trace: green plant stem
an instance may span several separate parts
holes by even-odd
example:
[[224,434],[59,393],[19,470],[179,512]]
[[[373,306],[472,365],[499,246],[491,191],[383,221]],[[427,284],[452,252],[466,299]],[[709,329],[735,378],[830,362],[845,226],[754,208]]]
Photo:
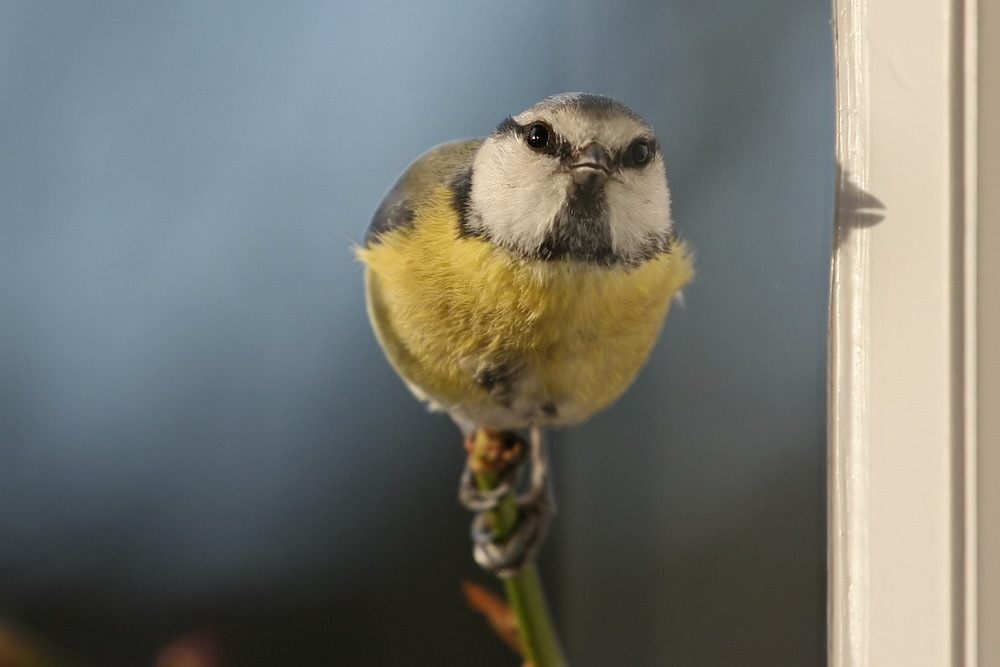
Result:
[[[535,667],[562,667],[566,665],[548,608],[536,564],[532,561],[526,564],[517,575],[502,579],[508,603],[516,619],[525,659]],[[499,539],[504,539],[513,531],[519,520],[519,510],[512,494],[508,494],[491,514],[493,535]],[[487,491],[495,487],[498,482],[497,475],[489,473],[476,473],[476,482],[480,488]]]

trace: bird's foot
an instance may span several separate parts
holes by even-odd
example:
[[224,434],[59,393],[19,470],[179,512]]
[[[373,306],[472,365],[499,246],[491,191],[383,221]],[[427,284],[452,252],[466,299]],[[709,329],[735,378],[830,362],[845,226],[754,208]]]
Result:
[[[465,438],[464,446],[468,455],[459,485],[459,499],[461,504],[471,511],[482,512],[496,509],[502,499],[513,490],[527,450],[527,443],[522,438],[513,432],[479,428],[470,435]],[[488,489],[477,482],[477,478],[493,482]]]
[[514,576],[536,555],[543,542],[554,513],[554,505],[548,477],[548,463],[540,429],[532,428],[530,445],[531,465],[528,487],[524,493],[513,498],[513,502],[505,507],[504,499],[514,494],[519,471],[524,467],[526,444],[521,437],[513,433],[480,428],[465,440],[469,456],[460,486],[459,497],[463,505],[476,513],[471,530],[474,547],[474,558],[483,568],[502,578]]

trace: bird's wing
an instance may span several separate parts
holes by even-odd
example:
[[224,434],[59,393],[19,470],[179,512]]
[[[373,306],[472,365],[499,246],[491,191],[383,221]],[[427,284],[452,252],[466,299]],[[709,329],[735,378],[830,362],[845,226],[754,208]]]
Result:
[[[473,157],[483,140],[476,139],[448,143],[435,147],[412,163],[383,198],[371,221],[365,236],[365,246],[378,241],[379,237],[388,232],[405,228],[412,225],[417,217],[415,211],[420,206],[422,199],[431,199],[437,188],[442,187],[454,191],[463,184],[467,188]],[[462,196],[466,193],[456,193]]]

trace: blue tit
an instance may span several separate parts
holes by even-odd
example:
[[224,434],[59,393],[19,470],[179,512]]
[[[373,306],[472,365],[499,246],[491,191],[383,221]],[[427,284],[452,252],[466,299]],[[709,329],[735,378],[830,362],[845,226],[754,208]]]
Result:
[[610,97],[572,93],[551,96],[520,114],[504,119],[487,138],[448,143],[429,150],[406,170],[379,205],[358,255],[365,266],[368,311],[377,337],[390,362],[416,396],[450,415],[467,436],[482,428],[502,432],[531,429],[533,451],[540,449],[540,429],[578,423],[610,405],[626,390],[649,357],[673,299],[693,275],[691,254],[675,233],[670,212],[670,196],[659,144],[651,128],[632,110]]

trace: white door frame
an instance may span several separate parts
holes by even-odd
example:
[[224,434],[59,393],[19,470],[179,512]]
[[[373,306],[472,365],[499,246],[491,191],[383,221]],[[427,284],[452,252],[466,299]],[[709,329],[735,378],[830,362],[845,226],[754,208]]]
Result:
[[[979,91],[1000,91],[1000,47],[980,51],[977,45],[1000,40],[1000,10],[977,6],[976,0],[834,0],[837,95],[837,150],[840,172],[831,294],[829,474],[830,616],[830,664],[836,667],[898,665],[1000,665],[997,641],[976,630],[1000,619],[996,595],[981,587],[999,558],[1000,509],[986,503],[990,479],[1000,483],[1000,455],[986,456],[988,441],[1000,446],[999,420],[984,408],[990,402],[1000,412],[1000,317],[996,316],[1000,279],[1000,234],[987,225],[977,229],[980,214],[1000,226],[1000,159],[995,159],[1000,106]],[[858,195],[868,191],[878,202]],[[880,201],[885,210],[871,210]]]

